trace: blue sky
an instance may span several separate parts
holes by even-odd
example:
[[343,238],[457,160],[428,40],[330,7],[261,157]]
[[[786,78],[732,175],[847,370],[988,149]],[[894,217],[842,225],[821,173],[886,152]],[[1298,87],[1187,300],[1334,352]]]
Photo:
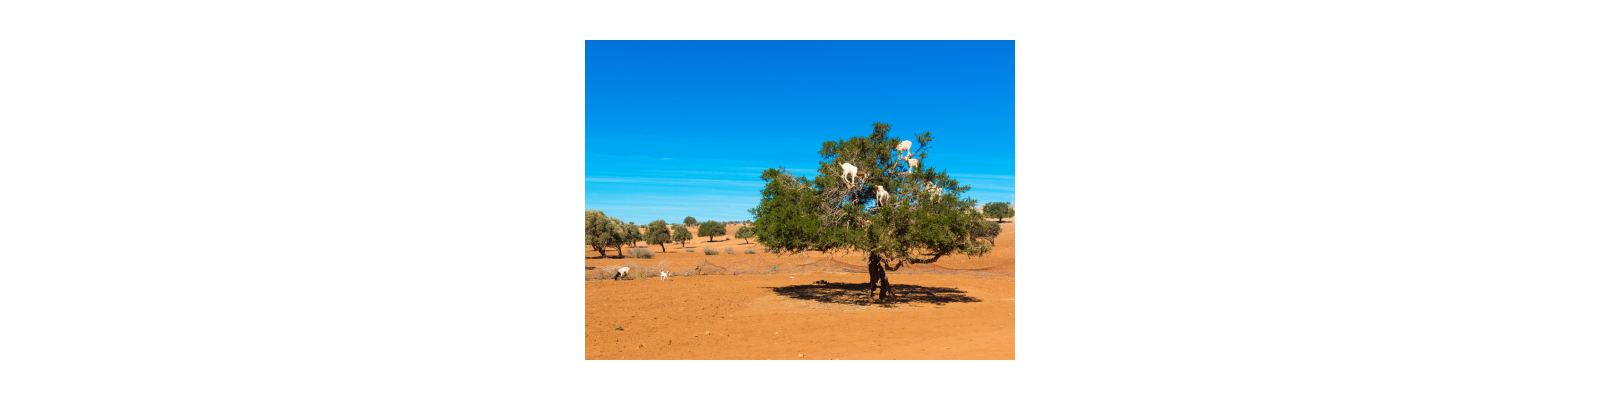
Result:
[[585,206],[629,222],[645,223],[657,219],[680,223],[688,215],[700,220],[753,220],[747,211],[759,204],[762,170],[781,166],[800,176],[815,175],[822,141],[869,135],[875,121],[893,125],[889,136],[910,139],[917,133],[931,131],[934,137],[924,165],[943,170],[971,189],[966,195],[981,202],[1013,201],[1015,184],[1015,58],[1013,41],[586,41],[585,63]]

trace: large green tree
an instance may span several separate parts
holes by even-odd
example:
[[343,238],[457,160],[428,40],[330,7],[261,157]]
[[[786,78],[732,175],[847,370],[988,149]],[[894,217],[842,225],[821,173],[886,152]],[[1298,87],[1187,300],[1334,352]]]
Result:
[[619,219],[608,217],[600,210],[585,210],[585,243],[599,252],[602,257],[606,257],[606,248],[616,247],[620,256],[622,246],[627,237]]
[[680,247],[684,247],[686,241],[694,238],[693,233],[687,229],[686,225],[675,225],[672,227],[673,233],[671,239],[672,241],[680,243]]
[[[929,131],[914,136],[916,148],[904,155],[897,155],[895,149],[902,140],[888,136],[890,125],[874,122],[871,135],[822,143],[816,180],[797,177],[781,168],[765,170],[760,177],[766,181],[759,206],[749,211],[756,217],[751,226],[760,244],[790,255],[813,249],[827,253],[854,251],[865,252],[868,264],[870,297],[877,302],[894,297],[886,274],[908,264],[931,263],[951,253],[982,257],[992,247],[975,239],[975,232],[985,220],[971,208],[977,203],[960,195],[970,190],[927,161],[933,136]],[[862,175],[847,178],[841,171],[844,163],[852,164]],[[906,158],[919,159],[918,167],[912,168]],[[880,188],[886,193],[879,197]]]
[[983,208],[983,213],[990,218],[998,218],[1002,223],[1004,218],[1011,217],[1015,214],[1011,208],[1009,203],[1005,202],[992,202],[984,205]]
[[683,220],[684,225],[693,226],[693,225],[697,225],[697,223],[696,219],[691,216],[687,217]]
[[699,224],[698,231],[698,235],[704,237],[709,236],[714,243],[715,237],[727,234],[726,233],[726,228],[722,223],[715,221],[706,221]]
[[672,241],[670,229],[665,221],[659,219],[649,223],[647,230],[644,236],[647,244],[656,244],[661,245],[662,252],[666,252],[664,244]]

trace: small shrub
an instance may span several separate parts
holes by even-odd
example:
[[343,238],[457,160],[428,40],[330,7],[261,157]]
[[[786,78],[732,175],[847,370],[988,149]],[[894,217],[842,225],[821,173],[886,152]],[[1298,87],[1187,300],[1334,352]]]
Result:
[[722,250],[728,254],[736,254],[733,248],[729,247],[726,247]]
[[746,254],[755,254],[758,252],[752,248],[746,248],[743,253]]
[[715,255],[720,254],[717,250],[708,247],[708,248],[703,250],[702,252],[706,255]]
[[689,252],[694,252],[697,250],[694,248],[686,248],[686,251]]
[[643,258],[648,259],[653,258],[653,252],[647,249],[642,248],[638,248],[632,250],[631,256],[635,258]]

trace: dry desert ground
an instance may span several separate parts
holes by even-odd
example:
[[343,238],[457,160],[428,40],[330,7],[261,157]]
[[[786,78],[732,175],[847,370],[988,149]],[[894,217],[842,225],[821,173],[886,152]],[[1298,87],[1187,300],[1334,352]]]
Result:
[[[677,244],[647,246],[655,253],[653,258],[601,258],[599,253],[585,246],[585,359],[1015,359],[1014,217],[1006,219],[993,251],[983,257],[947,256],[932,265],[889,272],[889,279],[900,300],[885,306],[866,302],[866,260],[858,253],[827,256],[819,253],[780,256],[762,251],[756,240],[732,239],[738,228],[730,224],[727,235],[711,240],[699,236],[682,248]],[[621,280],[607,279],[618,267],[631,265],[632,275]],[[698,250],[733,248],[733,254],[704,255]],[[661,269],[675,274],[663,282],[656,273]],[[757,254],[744,254],[744,249],[756,249]]]

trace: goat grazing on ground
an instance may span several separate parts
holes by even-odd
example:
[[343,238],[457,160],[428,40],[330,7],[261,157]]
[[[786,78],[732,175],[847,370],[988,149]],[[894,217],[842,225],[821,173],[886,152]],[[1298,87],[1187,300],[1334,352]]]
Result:
[[613,277],[614,280],[618,280],[625,275],[630,271],[630,267],[621,267]]
[[662,271],[661,270],[660,275],[661,280],[668,280],[669,275],[670,277],[670,272],[666,271]]

